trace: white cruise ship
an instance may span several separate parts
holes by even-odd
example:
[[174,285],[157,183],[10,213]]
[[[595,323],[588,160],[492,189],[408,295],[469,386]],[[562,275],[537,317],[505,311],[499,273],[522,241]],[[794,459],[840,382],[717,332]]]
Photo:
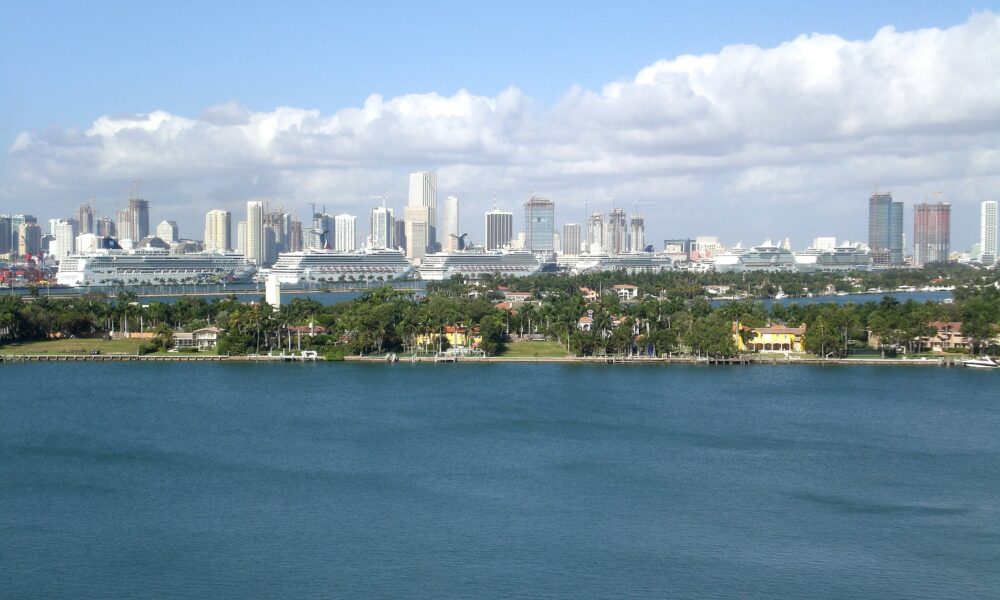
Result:
[[673,261],[668,255],[661,253],[652,253],[639,252],[614,255],[602,253],[574,255],[565,257],[560,256],[557,261],[558,266],[573,275],[592,272],[613,271],[622,271],[630,274],[645,273],[658,273],[671,270],[673,266]]
[[536,255],[529,251],[512,251],[508,250],[486,251],[443,252],[426,255],[418,268],[422,280],[440,281],[449,279],[456,274],[473,279],[477,279],[486,274],[498,274],[506,276],[527,276],[538,272],[543,265]]
[[401,251],[392,249],[375,249],[352,252],[340,252],[325,250],[312,249],[298,252],[281,253],[269,272],[277,275],[278,281],[283,284],[328,283],[347,281],[389,281],[406,278],[414,269]]
[[166,285],[184,283],[208,283],[230,281],[245,281],[252,278],[256,268],[242,254],[207,252],[175,255],[161,249],[147,249],[130,251],[118,249],[104,249],[89,253],[76,254],[60,259],[56,279],[57,284],[75,287],[126,285]]

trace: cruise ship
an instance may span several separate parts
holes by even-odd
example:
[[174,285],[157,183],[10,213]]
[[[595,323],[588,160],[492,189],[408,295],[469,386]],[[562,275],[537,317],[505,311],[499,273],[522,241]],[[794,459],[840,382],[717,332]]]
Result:
[[251,280],[256,268],[241,254],[209,252],[183,254],[172,254],[162,249],[123,250],[119,249],[103,249],[92,252],[71,255],[60,260],[56,277],[56,284],[77,287],[128,285],[167,285],[185,283],[207,283]]
[[476,280],[486,274],[497,274],[516,277],[529,275],[539,272],[543,264],[536,255],[529,251],[500,250],[492,251],[472,251],[444,252],[426,255],[418,268],[422,280],[440,281],[449,279],[455,275],[460,275]]
[[339,252],[327,250],[312,249],[304,251],[281,253],[269,272],[277,276],[279,283],[293,285],[312,283],[329,283],[347,281],[390,281],[404,278],[412,273],[413,268],[402,252],[394,249],[371,249],[352,252]]
[[567,270],[574,275],[590,272],[611,271],[622,271],[630,274],[645,273],[658,273],[673,269],[673,259],[663,253],[638,252],[614,255],[604,254],[586,254],[566,256],[560,256],[557,261],[560,268]]
[[720,272],[782,271],[787,272],[796,271],[796,262],[795,257],[791,251],[785,247],[773,244],[769,239],[762,244],[739,253],[731,252],[715,256],[715,271]]

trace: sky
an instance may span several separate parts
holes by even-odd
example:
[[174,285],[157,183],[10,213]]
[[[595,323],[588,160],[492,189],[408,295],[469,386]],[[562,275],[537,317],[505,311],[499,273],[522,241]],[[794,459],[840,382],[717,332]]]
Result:
[[454,193],[461,201],[461,229],[481,242],[483,212],[494,202],[523,219],[522,203],[534,192],[556,202],[556,224],[584,221],[586,212],[617,206],[647,214],[647,240],[717,234],[728,245],[789,237],[796,248],[819,236],[866,241],[868,196],[877,187],[906,203],[906,230],[910,238],[912,205],[925,199],[952,203],[952,248],[963,250],[978,239],[979,202],[1000,197],[1000,3],[996,2],[785,3],[781,2],[471,2],[263,3],[7,2],[0,5],[0,213],[31,213],[43,219],[72,216],[77,205],[94,197],[103,215],[126,203],[133,180],[141,180],[153,222],[177,220],[183,237],[201,238],[208,209],[229,209],[239,221],[248,199],[263,199],[307,219],[311,204],[358,215],[364,233],[373,196],[383,196],[401,214],[410,170],[437,170],[440,199]]

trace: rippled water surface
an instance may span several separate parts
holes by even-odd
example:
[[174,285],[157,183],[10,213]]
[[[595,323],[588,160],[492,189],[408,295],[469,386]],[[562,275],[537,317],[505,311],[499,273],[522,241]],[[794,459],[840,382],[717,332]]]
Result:
[[541,364],[453,365],[266,365],[134,364],[21,364],[0,366],[0,586],[3,597],[120,598],[371,597],[1000,598],[1000,373],[926,367],[637,367]]

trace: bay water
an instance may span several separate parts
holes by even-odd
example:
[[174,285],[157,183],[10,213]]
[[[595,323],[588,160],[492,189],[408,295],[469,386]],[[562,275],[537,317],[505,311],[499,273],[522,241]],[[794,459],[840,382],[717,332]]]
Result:
[[928,367],[835,367],[788,365],[733,367],[537,364],[48,364],[0,366],[0,594],[12,598],[540,598],[1000,598],[1000,373]]

